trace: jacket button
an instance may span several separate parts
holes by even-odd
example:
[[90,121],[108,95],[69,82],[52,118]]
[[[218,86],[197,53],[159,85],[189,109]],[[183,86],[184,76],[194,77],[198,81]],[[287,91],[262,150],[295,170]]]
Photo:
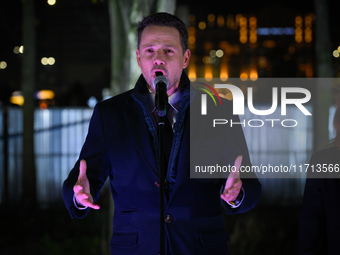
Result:
[[166,215],[165,218],[165,223],[171,223],[172,218],[171,215]]
[[158,180],[156,180],[154,184],[157,188],[159,188],[160,184]]

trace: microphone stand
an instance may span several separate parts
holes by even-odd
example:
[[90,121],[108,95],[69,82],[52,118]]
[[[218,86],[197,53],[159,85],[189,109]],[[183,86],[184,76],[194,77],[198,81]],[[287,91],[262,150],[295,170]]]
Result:
[[159,150],[159,160],[160,170],[159,174],[160,184],[159,189],[160,187],[160,247],[160,255],[165,255],[166,248],[165,247],[165,228],[164,224],[165,204],[165,183],[166,175],[165,177],[166,168],[165,170],[164,136],[164,132],[166,113],[166,106],[168,102],[168,97],[166,92],[167,90],[167,84],[161,81],[156,84],[156,91],[155,104],[160,120],[158,124],[158,128]]

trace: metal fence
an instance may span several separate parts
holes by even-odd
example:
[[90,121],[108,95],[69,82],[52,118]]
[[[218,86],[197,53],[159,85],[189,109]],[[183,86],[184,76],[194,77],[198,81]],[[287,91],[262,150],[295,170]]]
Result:
[[[87,133],[89,121],[93,110],[86,108],[71,109],[67,108],[54,108],[35,111],[35,147],[37,178],[37,195],[40,205],[48,205],[62,199],[62,183],[75,163]],[[299,124],[293,128],[281,126],[282,117],[278,108],[277,113],[269,116],[255,116],[246,109],[245,115],[240,117],[245,124],[244,131],[253,165],[266,164],[278,165],[293,164],[297,165],[307,163],[312,153],[312,117],[305,117],[297,107],[287,107],[287,118],[296,120]],[[9,146],[8,163],[9,200],[14,201],[19,201],[22,191],[22,171],[24,167],[22,163],[22,136],[23,128],[21,108],[10,108],[8,112],[9,124],[9,135],[8,140]],[[299,203],[303,193],[305,178],[303,174],[291,179],[277,179],[270,175],[259,176],[263,187],[262,200],[270,204],[284,204]],[[3,181],[4,171],[3,167],[4,157],[3,144],[4,144],[2,111],[0,111],[0,199],[0,204],[3,198],[4,188]],[[261,128],[249,126],[247,121],[257,119],[251,125],[259,125],[261,119],[264,124]],[[272,122],[265,119],[279,119],[272,128]],[[256,108],[269,109],[268,105]],[[313,111],[308,107],[309,112]]]
[[[77,158],[87,133],[88,125],[93,110],[81,108],[77,109],[64,109],[38,110],[35,111],[35,122],[34,126],[35,134],[34,140],[35,144],[36,165],[37,177],[37,194],[38,202],[42,205],[46,205],[62,199],[62,183],[67,177],[69,171],[73,166]],[[9,197],[10,201],[19,201],[22,191],[22,170],[24,167],[22,164],[22,135],[23,129],[22,116],[22,112],[20,108],[10,108],[8,112],[8,142],[9,146],[8,157],[8,169]],[[4,144],[2,124],[0,130],[0,159],[1,165],[0,176],[4,177],[3,163],[4,159],[3,142]],[[3,178],[0,179],[0,203],[3,196]],[[3,123],[2,113],[0,119]]]
[[[251,159],[252,165],[257,166],[263,165],[280,166],[297,166],[302,165],[308,162],[312,153],[313,147],[313,131],[312,126],[313,120],[312,116],[305,116],[296,106],[287,107],[287,116],[281,116],[281,111],[280,107],[272,114],[268,116],[255,116],[246,109],[244,117],[240,120],[260,119],[265,124],[260,128],[252,127],[246,127],[243,129],[245,134]],[[278,175],[274,173],[257,174],[262,185],[263,190],[263,194],[261,198],[266,204],[276,204],[285,205],[301,203],[304,189],[306,175],[304,171],[301,173],[297,171],[296,173],[291,173],[289,178],[274,178]],[[260,110],[271,108],[265,105],[256,108]],[[306,106],[307,110],[312,113],[311,107]],[[293,125],[298,124],[294,127],[287,127]],[[288,120],[295,120],[295,122]]]

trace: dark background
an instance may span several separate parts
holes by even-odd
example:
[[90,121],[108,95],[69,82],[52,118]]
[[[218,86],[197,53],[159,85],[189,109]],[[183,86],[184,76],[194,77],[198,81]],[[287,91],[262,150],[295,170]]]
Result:
[[[98,1],[94,4],[91,0],[65,1],[58,0],[56,5],[50,6],[44,1],[36,1],[37,45],[37,90],[48,89],[55,91],[55,98],[50,106],[85,106],[89,97],[93,96],[101,101],[103,88],[109,88],[110,76],[110,43],[107,1]],[[108,228],[107,223],[108,216],[105,212],[105,199],[108,194],[104,192],[99,201],[103,208],[101,212],[92,211],[84,220],[71,220],[61,201],[50,208],[30,208],[14,203],[4,206],[0,204],[0,254],[104,254],[108,244],[103,239]],[[230,235],[230,254],[297,254],[298,240],[298,226],[301,207],[301,203],[282,206],[269,205],[262,199],[258,206],[249,212],[241,215],[227,216],[226,226]],[[206,18],[209,13],[228,15],[233,14],[256,15],[259,23],[261,16],[265,27],[286,26],[294,27],[293,17],[314,12],[313,1],[201,1],[185,0],[176,3],[188,5],[191,14],[195,15],[197,20]],[[14,47],[22,45],[22,16],[21,0],[0,1],[0,61],[6,61],[8,67],[0,71],[0,101],[8,100],[12,92],[21,90],[21,54],[13,54]],[[263,74],[263,77],[303,77],[296,63],[307,61],[306,56],[310,57],[313,68],[315,68],[314,46],[312,42],[293,57],[293,62],[286,63],[283,59],[285,52],[267,50],[263,54],[268,56],[273,67],[272,72]],[[339,20],[338,16],[340,1],[328,1],[332,51],[340,45]],[[39,63],[41,58],[52,56],[57,60],[53,66],[44,66]],[[214,38],[214,31],[207,31],[199,45],[203,45],[205,38]],[[335,74],[339,77],[339,59],[333,58]],[[292,42],[291,38],[276,38],[285,45],[285,40]],[[244,57],[247,53],[246,47],[239,58]],[[197,50],[198,57],[202,59],[203,55]]]
[[[102,100],[102,89],[110,87],[110,38],[108,9],[106,0],[90,1],[72,1],[58,1],[54,6],[49,6],[46,1],[37,1],[36,6],[37,66],[36,83],[36,90],[49,89],[55,92],[54,101],[49,105],[54,106],[86,106],[89,98],[93,96],[98,100]],[[314,39],[310,44],[302,43],[298,45],[294,41],[294,36],[258,36],[257,48],[251,48],[248,44],[242,45],[238,40],[238,30],[233,33],[225,33],[215,28],[208,28],[202,31],[197,28],[196,48],[193,52],[197,57],[196,64],[202,68],[204,64],[201,59],[207,54],[204,50],[205,41],[212,42],[217,50],[219,41],[226,40],[239,44],[241,51],[232,63],[232,70],[229,77],[238,77],[241,69],[251,64],[251,58],[263,56],[267,58],[270,70],[258,69],[259,77],[306,77],[299,64],[311,64],[313,71],[313,77],[316,77]],[[257,19],[257,27],[294,27],[294,18],[298,15],[303,16],[314,12],[314,5],[312,1],[212,1],[199,3],[191,0],[178,0],[177,6],[187,6],[189,13],[195,15],[197,25],[200,20],[206,21],[208,14],[220,15],[241,14],[247,17],[254,15]],[[22,10],[20,0],[2,1],[0,5],[0,61],[6,61],[7,69],[0,69],[0,93],[2,101],[16,91],[21,91],[21,64],[22,54],[13,54],[14,47],[22,45]],[[339,1],[332,0],[328,1],[329,9],[329,20],[332,44],[330,52],[338,48],[340,41],[338,10],[340,6]],[[56,61],[53,66],[48,65],[44,66],[39,61],[44,57],[54,57]],[[335,77],[339,76],[339,58],[333,58]],[[275,41],[277,45],[273,48],[264,48],[261,44],[269,40]],[[286,56],[289,46],[293,46],[295,51],[287,61]],[[315,19],[312,26],[314,36]]]

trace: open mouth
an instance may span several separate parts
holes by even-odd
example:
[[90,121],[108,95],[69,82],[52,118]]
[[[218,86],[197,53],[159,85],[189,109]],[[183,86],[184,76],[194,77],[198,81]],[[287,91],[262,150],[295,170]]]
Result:
[[160,69],[155,69],[154,71],[153,69],[154,78],[158,76],[165,76],[165,71]]

